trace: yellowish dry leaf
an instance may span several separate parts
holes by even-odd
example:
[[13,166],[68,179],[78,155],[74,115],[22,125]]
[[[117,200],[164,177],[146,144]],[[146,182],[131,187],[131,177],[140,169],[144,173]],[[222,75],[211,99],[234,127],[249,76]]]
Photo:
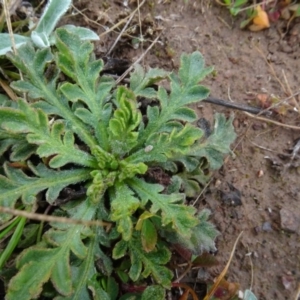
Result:
[[258,5],[255,9],[257,13],[255,17],[253,19],[253,24],[249,26],[249,29],[252,31],[259,31],[270,27],[270,24],[268,16],[266,12],[262,9],[260,5]]

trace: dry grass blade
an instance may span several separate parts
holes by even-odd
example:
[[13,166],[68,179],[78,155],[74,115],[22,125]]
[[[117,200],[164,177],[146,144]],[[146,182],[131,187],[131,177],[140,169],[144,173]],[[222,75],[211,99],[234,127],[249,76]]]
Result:
[[274,104],[274,106],[267,108],[270,109],[271,109],[285,102],[290,99],[292,99],[298,111],[298,114],[300,111],[300,106],[298,102],[296,101],[295,96],[299,94],[299,92],[293,94],[289,84],[286,77],[284,70],[282,70],[283,75],[285,82],[285,86],[282,82],[277,75],[274,68],[271,63],[267,60],[266,56],[263,52],[257,45],[253,44],[255,48],[265,61],[268,66],[270,69],[272,74],[275,78],[281,87],[284,93],[289,96],[289,97],[283,100],[278,103]]
[[42,214],[32,213],[21,210],[18,210],[0,206],[0,212],[11,214],[17,216],[21,216],[30,219],[39,221],[54,222],[64,223],[69,224],[73,224],[77,225],[79,224],[87,226],[94,226],[92,225],[99,226],[105,226],[110,227],[111,225],[110,223],[101,221],[93,220],[95,221],[89,221],[73,219],[68,218],[64,217],[60,217],[50,216]]
[[265,61],[268,66],[270,69],[272,74],[275,78],[281,87],[284,92],[288,95],[288,93],[284,85],[278,77],[274,69],[272,64],[268,61],[266,57],[267,57],[259,47],[253,43],[254,44],[252,44],[255,48]]
[[[84,9],[80,11],[81,10],[77,9],[74,5],[71,5],[72,9],[76,11],[76,13],[71,15],[73,16],[77,14],[78,14],[79,14],[85,18],[89,22],[98,26],[102,28],[106,29],[107,27],[90,18],[85,14],[83,13],[87,8]],[[99,20],[99,17],[98,18]]]
[[127,21],[121,32],[120,32],[118,36],[115,40],[113,44],[109,50],[106,54],[106,56],[109,56],[115,47],[119,40],[122,36],[123,32],[124,33],[131,21],[134,16],[134,14],[131,14],[130,18]]
[[11,100],[16,101],[18,97],[16,95],[10,87],[6,82],[0,79],[0,85],[6,93],[9,96]]
[[14,38],[12,27],[11,23],[10,16],[8,8],[8,5],[6,0],[3,0],[3,8],[7,25],[7,26],[11,41],[14,54],[17,54],[17,51]]
[[218,277],[216,281],[212,287],[209,292],[205,297],[204,300],[210,300],[210,299],[214,294],[218,287],[220,283],[226,274],[230,265],[232,259],[238,242],[240,238],[243,233],[243,231],[242,231],[237,238],[234,244],[233,248],[231,252],[230,257],[224,269]]
[[[17,54],[17,51],[14,38],[14,35],[10,18],[9,9],[8,11],[7,1],[5,0],[3,0],[3,8],[5,15],[5,20],[6,20],[9,33],[12,45],[12,48],[15,55]],[[19,69],[20,79],[23,80],[23,75],[21,71]],[[26,96],[24,92],[24,99],[26,99]]]
[[297,108],[297,112],[300,113],[300,108],[299,104],[296,99],[293,95],[291,88],[288,81],[285,73],[283,69],[282,72],[285,82],[287,89],[290,95],[291,97],[292,95],[292,99],[295,105],[295,108]]
[[[145,2],[145,0],[141,2],[143,3],[139,3],[137,8],[131,14],[128,20],[120,33],[114,42],[112,46],[107,53],[106,56],[110,55],[110,54],[118,42],[122,35],[125,31],[133,18],[136,12],[138,11],[140,17],[140,8]],[[140,25],[140,31],[141,29],[141,23]]]

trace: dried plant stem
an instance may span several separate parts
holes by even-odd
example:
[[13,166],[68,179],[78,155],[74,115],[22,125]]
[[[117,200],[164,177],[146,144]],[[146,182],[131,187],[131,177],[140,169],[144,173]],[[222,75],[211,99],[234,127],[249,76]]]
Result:
[[140,34],[141,43],[142,47],[141,46],[142,50],[144,46],[144,41],[142,29],[141,15],[140,12],[140,0],[138,0],[138,14]]
[[121,32],[120,32],[118,36],[115,40],[113,44],[106,54],[106,56],[109,56],[110,55],[112,51],[115,47],[119,40],[122,36],[122,35],[127,28],[131,21],[134,16],[134,14],[131,14],[130,18],[127,21]]
[[6,93],[9,96],[11,100],[16,101],[17,101],[18,97],[17,96],[13,91],[9,85],[3,80],[0,79],[0,85]]
[[258,116],[245,112],[243,113],[250,117],[264,122],[268,122],[276,125],[279,126],[286,128],[288,128],[296,130],[300,130],[300,127],[292,125],[284,124],[273,120]]
[[295,96],[293,94],[289,84],[286,76],[284,70],[282,70],[283,75],[285,82],[287,88],[290,95],[291,96],[296,108],[297,108],[297,112],[300,113],[300,108],[299,104],[296,100]]
[[213,176],[207,183],[201,191],[199,195],[197,197],[192,206],[195,206],[198,201],[203,194],[211,183],[213,179]]
[[[7,5],[7,0],[3,0],[3,8],[7,25],[8,30],[10,37],[12,45],[12,48],[15,55],[17,55],[17,51],[15,43],[14,35],[11,23],[9,11]],[[21,71],[19,70],[20,79],[23,80],[23,75]],[[25,93],[23,93],[24,99],[27,99]]]
[[114,48],[125,31],[133,18],[137,10],[139,15],[140,28],[141,36],[142,36],[141,22],[140,17],[140,8],[145,2],[145,0],[141,3],[140,4],[138,0],[138,6],[136,10],[134,10],[134,11],[130,16],[122,30],[107,53],[106,56],[110,55],[110,54]]
[[300,284],[299,282],[297,292],[296,293],[295,300],[299,300],[300,296]]
[[[88,20],[89,22],[94,24],[104,29],[107,29],[107,27],[101,24],[94,20],[90,19],[87,15],[82,12],[88,9],[86,8],[82,10],[81,11],[72,4],[71,7],[79,14]],[[107,9],[106,11],[108,11]],[[74,14],[73,15],[74,17]]]
[[277,107],[282,104],[291,99],[300,94],[300,91],[297,92],[293,94],[292,94],[286,98],[285,97],[282,101],[281,99],[278,103],[275,103],[269,107],[263,110],[258,114],[261,114],[266,113],[266,112],[271,110],[276,107]]
[[118,27],[125,22],[126,22],[127,19],[131,17],[131,15],[133,15],[138,11],[139,7],[140,7],[144,4],[146,0],[143,0],[141,4],[128,16],[126,17],[116,24],[101,34],[100,33],[99,37],[103,36],[108,33],[112,31],[116,28]]
[[275,69],[274,71],[273,65],[269,63],[269,62],[266,58],[265,54],[263,52],[257,45],[253,44],[256,49],[265,61],[268,66],[270,69],[273,75],[276,79],[279,84],[284,92],[288,95],[288,93],[285,88],[285,87],[281,81],[276,74]]
[[77,225],[79,224],[87,226],[94,226],[92,225],[101,226],[105,226],[110,227],[111,223],[106,222],[102,221],[96,221],[98,220],[90,221],[80,220],[67,218],[65,217],[60,217],[50,216],[42,214],[32,213],[21,210],[18,210],[0,206],[0,212],[11,214],[17,216],[21,216],[30,219],[39,221],[54,222],[58,222],[68,224],[73,224]]
[[209,300],[213,295],[217,289],[220,283],[226,274],[230,265],[232,259],[238,242],[240,238],[243,233],[243,231],[242,231],[237,238],[234,244],[233,248],[231,252],[230,257],[225,267],[221,273],[218,277],[214,284],[208,293],[205,297],[204,300]]
[[268,151],[275,153],[277,153],[277,154],[279,153],[273,150],[259,145],[250,140],[249,141],[250,143],[254,145],[254,146],[263,150]]
[[14,54],[16,55],[17,53],[17,51],[15,43],[14,36],[11,23],[10,16],[7,4],[7,0],[3,0],[3,8],[7,25],[7,26],[11,41]]
[[190,261],[187,265],[187,269],[186,267],[185,271],[173,282],[177,283],[181,281],[191,269],[192,268],[192,264]]

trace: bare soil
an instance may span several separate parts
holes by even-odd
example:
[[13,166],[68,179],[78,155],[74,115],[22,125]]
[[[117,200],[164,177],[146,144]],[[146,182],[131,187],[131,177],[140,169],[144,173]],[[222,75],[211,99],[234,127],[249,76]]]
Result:
[[[228,157],[222,169],[214,174],[210,184],[205,189],[198,202],[200,210],[206,207],[212,210],[212,221],[222,233],[217,240],[219,267],[209,270],[211,278],[220,273],[226,264],[235,241],[241,230],[243,233],[227,275],[227,281],[240,283],[241,291],[251,287],[259,300],[282,299],[294,299],[300,280],[300,189],[299,170],[296,157],[291,163],[290,158],[282,160],[279,154],[287,154],[286,150],[293,147],[294,143],[300,136],[300,131],[257,120],[236,110],[234,124],[238,137],[233,147],[234,155]],[[204,84],[210,87],[212,96],[242,104],[259,105],[266,105],[262,100],[271,95],[281,100],[299,91],[300,61],[299,57],[300,25],[298,20],[292,22],[288,29],[286,22],[281,21],[272,25],[270,29],[260,32],[243,31],[239,29],[240,17],[233,19],[226,8],[208,1],[172,1],[152,0],[145,3],[140,12],[143,36],[147,40],[135,50],[131,42],[131,38],[123,36],[112,51],[111,57],[129,59],[133,62],[142,54],[158,34],[161,34],[159,41],[144,58],[142,62],[145,66],[158,67],[170,70],[178,68],[180,55],[184,52],[189,53],[198,50],[204,55],[207,64],[215,67],[214,75],[205,80]],[[65,22],[90,27],[102,35],[105,30],[104,26],[110,27],[136,8],[136,2],[125,6],[128,1],[83,1],[75,1],[75,6],[85,14],[89,19],[80,15],[70,17]],[[278,114],[274,113],[271,118],[282,124],[300,125],[299,113],[293,110],[293,101],[285,108],[281,105]],[[234,111],[222,107],[204,103],[195,107],[200,116],[212,121],[214,112],[222,112],[228,115]],[[100,57],[105,55],[119,34],[113,32],[103,36],[97,47],[97,53]],[[228,192],[228,182],[241,192],[241,205],[223,196]],[[133,36],[139,36],[139,21],[137,13],[127,32]],[[284,224],[283,214],[287,215],[288,225]],[[294,98],[300,103],[299,95]]]

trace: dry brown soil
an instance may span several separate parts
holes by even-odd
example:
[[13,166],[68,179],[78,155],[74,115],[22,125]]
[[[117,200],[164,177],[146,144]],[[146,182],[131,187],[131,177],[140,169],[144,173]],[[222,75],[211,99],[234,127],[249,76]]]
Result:
[[[300,131],[279,126],[253,119],[241,112],[235,111],[234,124],[238,137],[234,146],[234,156],[229,156],[221,170],[215,173],[210,184],[205,190],[199,201],[199,209],[206,207],[212,210],[212,219],[221,233],[217,241],[219,266],[211,271],[211,276],[218,274],[226,264],[235,241],[241,231],[244,231],[227,275],[227,281],[240,283],[242,291],[251,287],[259,300],[284,299],[295,299],[296,291],[300,281],[300,242],[299,238],[300,198],[299,168],[289,167],[289,160],[284,161],[279,158],[279,154],[287,153],[286,149],[293,147],[295,140],[300,137]],[[243,31],[239,29],[240,18],[233,19],[225,8],[211,2],[189,0],[186,4],[183,0],[147,1],[140,11],[144,37],[152,40],[161,32],[159,41],[141,62],[146,66],[159,67],[169,70],[178,68],[180,55],[184,52],[189,53],[198,50],[204,55],[207,65],[215,66],[215,74],[206,79],[205,84],[211,88],[211,95],[220,98],[242,104],[257,105],[257,94],[273,95],[281,100],[299,91],[300,61],[299,57],[300,23],[296,20],[287,31],[286,22],[273,23],[270,29],[260,32]],[[76,7],[83,11],[91,20],[79,15],[71,17],[66,22],[90,27],[102,35],[105,29],[98,24],[110,27],[115,24],[136,7],[135,2],[125,6],[128,1],[84,1],[75,1]],[[145,41],[144,48],[134,49],[130,43],[130,38],[122,37],[111,55],[117,58],[125,58],[135,61],[151,43]],[[271,118],[283,124],[300,125],[299,113],[293,111],[292,102],[285,112],[281,105],[281,115],[273,114]],[[229,115],[233,110],[205,103],[194,107],[200,115],[212,121],[214,112],[223,112]],[[235,206],[229,201],[223,201],[219,191],[226,192],[228,182],[242,192],[241,205]],[[118,34],[112,33],[103,37],[96,47],[100,56],[106,54]],[[134,18],[136,27],[130,25],[132,36],[139,34],[137,17]],[[280,212],[286,213],[290,225],[281,224]],[[267,156],[280,164],[275,169]],[[297,95],[294,99],[300,103],[300,99]]]

